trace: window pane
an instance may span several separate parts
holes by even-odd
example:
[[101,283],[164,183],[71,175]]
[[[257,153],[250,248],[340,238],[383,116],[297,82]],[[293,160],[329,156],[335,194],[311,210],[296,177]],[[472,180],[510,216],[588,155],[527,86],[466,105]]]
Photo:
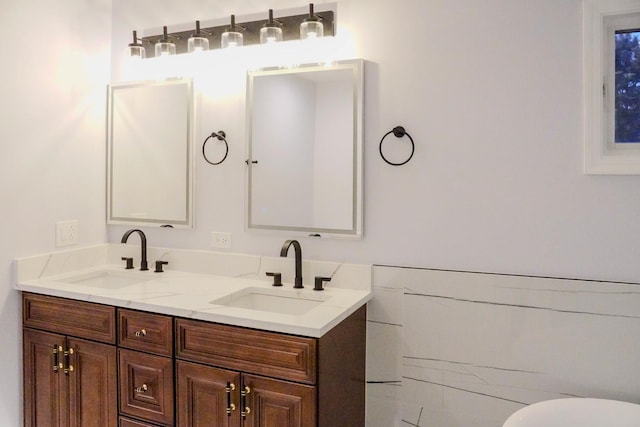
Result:
[[617,31],[615,37],[615,143],[640,143],[640,29]]

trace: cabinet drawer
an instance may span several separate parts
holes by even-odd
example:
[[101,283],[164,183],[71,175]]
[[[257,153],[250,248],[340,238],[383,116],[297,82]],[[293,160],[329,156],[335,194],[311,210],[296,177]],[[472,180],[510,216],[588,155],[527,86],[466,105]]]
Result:
[[146,423],[121,417],[119,421],[119,427],[156,427],[156,425]]
[[125,415],[140,418],[165,425],[172,425],[174,419],[173,382],[173,363],[172,359],[124,349],[119,349],[119,358],[120,400],[120,412]]
[[114,307],[74,300],[27,293],[23,293],[23,325],[29,327],[40,329],[111,344],[116,344],[115,311]]
[[308,338],[231,326],[176,318],[176,357],[206,364],[272,377],[315,385],[317,376],[317,341],[313,338]]
[[118,346],[167,356],[171,357],[173,353],[173,337],[172,318],[168,316],[141,312],[123,309],[118,309]]

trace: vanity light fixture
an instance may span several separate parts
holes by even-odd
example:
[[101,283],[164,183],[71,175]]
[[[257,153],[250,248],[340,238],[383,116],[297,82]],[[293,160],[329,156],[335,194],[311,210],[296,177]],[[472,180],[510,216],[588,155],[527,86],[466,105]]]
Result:
[[195,52],[199,52],[209,50],[209,41],[203,33],[200,28],[200,21],[196,21],[196,29],[195,33],[191,35],[191,36],[188,40],[188,52],[190,53]]
[[[309,4],[308,12],[305,8],[300,8],[298,14],[278,16],[275,20],[273,10],[269,10],[269,18],[266,22],[264,19],[236,23],[235,15],[231,15],[231,25],[200,26],[200,21],[196,21],[196,30],[184,30],[168,33],[167,27],[163,27],[163,32],[159,34],[151,34],[140,39],[134,34],[134,42],[130,45],[129,56],[136,57],[154,57],[225,48],[237,47],[261,43],[266,44],[288,40],[311,39],[335,35],[335,12],[331,10],[315,11],[313,4]],[[142,55],[144,43],[155,45],[155,49],[149,50]],[[220,42],[211,43],[214,37],[220,37]]]
[[264,24],[260,31],[260,44],[269,44],[279,42],[281,42],[283,38],[283,33],[280,22],[273,19],[273,10],[269,8],[269,17],[267,23]]
[[300,39],[307,39],[323,37],[324,33],[324,26],[320,19],[323,19],[314,13],[314,6],[312,2],[309,6],[309,16],[303,20],[303,21],[300,25]]
[[137,35],[137,31],[133,31],[133,42],[129,44],[127,49],[129,57],[134,58],[144,59],[146,56],[146,52],[141,42],[141,39],[138,39]]
[[163,38],[158,41],[155,45],[155,57],[167,56],[176,54],[176,46],[173,42],[169,40],[169,37],[173,37],[168,35],[166,25],[163,28]]
[[242,32],[243,28],[235,24],[235,15],[231,15],[231,25],[226,31],[222,33],[221,38],[221,48],[228,48],[239,47],[243,46],[243,36]]

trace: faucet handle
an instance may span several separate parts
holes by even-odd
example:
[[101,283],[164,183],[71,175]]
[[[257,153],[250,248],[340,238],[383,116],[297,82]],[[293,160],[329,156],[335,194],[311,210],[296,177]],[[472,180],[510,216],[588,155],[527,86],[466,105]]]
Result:
[[281,273],[271,272],[266,272],[266,275],[274,278],[272,286],[276,286],[277,287],[282,286],[282,280],[281,282],[282,276],[282,274]]
[[134,268],[133,263],[133,258],[131,257],[121,257],[121,260],[126,261],[126,265],[125,269],[132,269]]
[[315,279],[313,291],[322,291],[324,290],[323,283],[331,281],[331,277],[322,277],[316,276]]
[[164,265],[168,265],[168,261],[155,261],[155,268],[154,272],[157,273],[162,273],[163,271],[163,267]]

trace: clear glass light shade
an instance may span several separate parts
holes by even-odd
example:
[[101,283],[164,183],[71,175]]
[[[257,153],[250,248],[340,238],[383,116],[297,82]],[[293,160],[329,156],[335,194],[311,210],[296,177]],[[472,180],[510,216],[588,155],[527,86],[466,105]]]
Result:
[[221,36],[221,48],[227,48],[238,47],[243,46],[243,34],[239,32],[229,31],[224,31]]
[[155,57],[167,56],[176,54],[176,47],[174,43],[168,42],[159,42],[155,44]]
[[267,44],[272,43],[281,42],[283,38],[283,33],[282,29],[276,26],[266,26],[260,29],[260,44]]
[[129,45],[127,49],[128,57],[136,59],[144,59],[146,56],[146,51],[144,47],[140,45]]
[[307,39],[323,37],[323,26],[322,22],[309,20],[310,21],[305,21],[300,24],[300,39]]
[[193,52],[197,52],[209,50],[209,41],[206,37],[193,36],[188,39],[188,51],[189,53]]

